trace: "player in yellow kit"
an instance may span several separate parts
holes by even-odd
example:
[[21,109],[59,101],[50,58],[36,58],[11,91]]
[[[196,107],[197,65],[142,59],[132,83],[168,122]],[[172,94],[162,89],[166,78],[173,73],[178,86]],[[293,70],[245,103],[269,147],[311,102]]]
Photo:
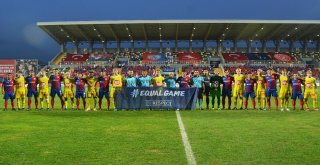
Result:
[[257,79],[256,93],[256,97],[258,101],[258,103],[260,110],[266,110],[266,96],[265,79],[263,75],[262,77],[262,72],[264,72],[260,69],[258,69],[257,72],[256,81]]
[[234,104],[234,108],[232,109],[236,110],[237,108],[237,100],[239,97],[240,105],[240,109],[242,109],[243,101],[244,87],[244,83],[245,77],[242,73],[241,75],[241,69],[239,68],[236,69],[236,74],[234,74],[234,83],[235,81],[233,93]]
[[316,89],[317,87],[316,82],[316,78],[312,77],[312,71],[308,70],[310,71],[307,71],[307,76],[305,78],[304,96],[304,101],[306,105],[306,109],[307,111],[309,110],[308,103],[308,98],[310,97],[312,98],[313,106],[313,110],[316,111],[318,110],[317,105],[317,96]]
[[285,107],[288,112],[289,110],[289,106],[288,108],[289,102],[290,93],[289,86],[289,80],[290,80],[286,69],[284,69],[281,71],[280,80],[280,88],[279,95],[281,111],[285,111],[284,110]]
[[86,78],[86,82],[88,86],[87,95],[88,100],[87,103],[87,107],[86,111],[90,111],[91,109],[91,104],[93,100],[93,110],[96,111],[98,110],[96,110],[97,100],[97,86],[96,88],[98,81],[98,80],[93,74],[95,73],[92,71],[88,74],[90,75]]
[[38,80],[39,91],[39,95],[41,110],[43,109],[43,103],[44,99],[46,100],[47,108],[47,110],[51,110],[49,108],[49,84],[48,86],[49,82],[49,76],[48,78],[45,72],[46,71],[41,71],[40,74],[40,78]]
[[119,69],[115,68],[114,70],[113,68],[113,74],[110,78],[110,84],[109,86],[111,87],[110,94],[111,106],[113,101],[114,110],[116,111],[117,110],[116,108],[115,93],[117,90],[121,90],[123,83],[123,79],[121,75],[119,73]]
[[161,75],[161,71],[158,67],[155,72],[155,75],[152,79],[152,85],[156,87],[160,87],[163,86],[163,81],[166,79]]
[[15,95],[16,100],[17,98],[17,102],[18,110],[20,110],[22,108],[23,111],[25,108],[25,97],[26,93],[25,84],[25,79],[20,71],[19,73],[18,71],[18,76],[19,77],[15,78],[15,88],[16,86]]
[[73,80],[70,77],[70,73],[65,73],[62,81],[64,86],[63,93],[64,100],[65,102],[64,107],[65,111],[68,107],[68,98],[70,98],[72,106],[72,110],[73,110],[75,105],[74,100],[73,84]]

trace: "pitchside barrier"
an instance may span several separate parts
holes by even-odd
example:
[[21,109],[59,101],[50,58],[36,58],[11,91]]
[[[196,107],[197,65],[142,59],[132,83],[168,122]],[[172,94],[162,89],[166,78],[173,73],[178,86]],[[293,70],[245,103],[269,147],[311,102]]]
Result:
[[155,87],[124,87],[120,90],[116,91],[115,95],[116,105],[116,109],[175,109],[186,110],[184,109],[193,110],[196,108],[196,104],[198,93],[198,89],[194,87],[190,88],[177,88]]

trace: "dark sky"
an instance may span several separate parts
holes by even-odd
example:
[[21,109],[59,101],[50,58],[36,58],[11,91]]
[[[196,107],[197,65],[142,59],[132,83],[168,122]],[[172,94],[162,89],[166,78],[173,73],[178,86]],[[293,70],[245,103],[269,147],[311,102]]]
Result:
[[28,0],[2,0],[0,3],[0,58],[38,58],[43,61],[48,61],[58,53],[59,49],[59,45],[55,42],[49,36],[36,26],[36,22],[61,21],[74,21],[107,20],[164,19],[272,19],[309,20],[316,20],[320,19],[320,0],[221,0],[218,1],[212,0],[129,0],[125,1],[121,0],[114,1],[102,0]]

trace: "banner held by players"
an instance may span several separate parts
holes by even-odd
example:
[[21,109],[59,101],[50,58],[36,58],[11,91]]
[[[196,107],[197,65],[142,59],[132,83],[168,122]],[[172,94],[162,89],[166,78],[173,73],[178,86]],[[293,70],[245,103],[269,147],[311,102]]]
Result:
[[121,91],[117,91],[116,96],[116,108],[119,109],[196,109],[197,88],[177,88],[155,87],[123,87]]

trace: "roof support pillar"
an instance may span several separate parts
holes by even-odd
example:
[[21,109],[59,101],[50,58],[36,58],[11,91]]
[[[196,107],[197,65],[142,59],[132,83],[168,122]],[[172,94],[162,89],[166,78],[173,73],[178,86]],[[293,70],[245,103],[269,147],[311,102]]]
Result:
[[276,50],[274,51],[279,52],[280,52],[280,40],[276,40],[275,43]]
[[161,41],[159,41],[160,47],[160,48],[159,52],[162,53],[163,46],[163,42]]
[[238,44],[237,46],[238,41],[237,40],[233,40],[233,44],[234,48],[233,46],[233,51],[235,52],[239,51],[237,50],[238,48]]
[[189,40],[189,52],[192,52],[192,40]]
[[115,41],[117,42],[117,51],[120,52],[120,41],[119,40]]
[[217,54],[221,54],[222,52],[222,41],[218,40],[220,41],[216,41],[217,43]]
[[89,53],[93,53],[93,42],[91,41],[90,40],[88,44],[89,48],[87,49],[89,49]]
[[78,42],[74,42],[74,53],[78,54],[79,52],[80,54],[79,49],[79,43]]
[[265,40],[263,40],[261,41],[262,45],[262,53],[266,53],[267,51],[266,47],[267,49],[267,41]]
[[175,40],[175,52],[179,51],[178,50],[178,42],[179,41]]
[[302,47],[303,49],[303,53],[307,53],[308,49],[308,45],[307,47],[308,43],[308,42],[309,41],[305,40],[304,39]]
[[131,51],[134,52],[134,41],[131,41]]
[[147,40],[146,39],[145,44],[146,51],[149,51],[149,41]]
[[62,43],[61,45],[60,43],[60,51],[62,52],[66,52],[66,43]]
[[316,43],[316,51],[319,52],[320,50],[320,40],[317,40]]
[[203,40],[203,47],[204,51],[207,51],[208,45],[207,40]]
[[292,53],[294,50],[294,42],[295,41],[291,40],[289,42],[289,53]]
[[107,42],[105,41],[103,42],[102,43],[103,49],[103,53],[106,53],[107,51],[106,52],[107,48]]
[[246,41],[247,47],[247,53],[251,53],[252,51],[252,44],[251,46],[252,42],[249,40]]

